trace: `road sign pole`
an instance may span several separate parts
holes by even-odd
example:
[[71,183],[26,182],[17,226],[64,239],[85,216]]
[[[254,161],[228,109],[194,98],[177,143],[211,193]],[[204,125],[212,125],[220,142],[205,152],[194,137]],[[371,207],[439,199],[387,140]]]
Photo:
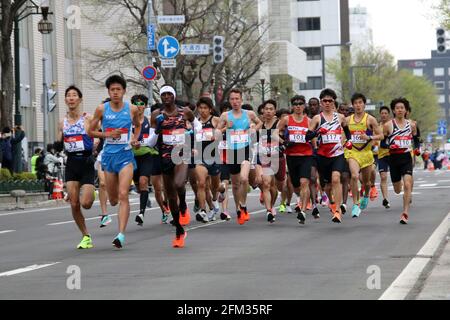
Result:
[[[153,0],[148,0],[148,23],[149,25],[155,22],[156,18],[155,20],[153,9]],[[148,100],[149,106],[153,105],[153,81],[148,81]],[[149,65],[153,66],[153,54],[151,50],[148,50],[148,59]]]

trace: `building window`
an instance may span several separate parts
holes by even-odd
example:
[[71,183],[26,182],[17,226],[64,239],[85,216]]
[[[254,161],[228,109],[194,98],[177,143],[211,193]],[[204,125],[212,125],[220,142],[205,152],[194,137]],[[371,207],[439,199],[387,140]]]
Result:
[[444,76],[444,68],[435,68],[434,71],[434,76]]
[[421,68],[415,68],[414,70],[413,68],[413,73],[414,75],[419,77],[423,76],[423,69]]
[[439,99],[438,100],[440,101],[437,101],[441,104],[444,104],[445,102],[445,95],[439,95]]
[[307,60],[321,60],[321,47],[304,47],[300,49],[306,52],[307,56]]
[[300,90],[318,90],[322,89],[322,77],[308,77],[307,79],[307,83],[300,83]]
[[445,82],[443,81],[437,81],[433,84],[435,84],[436,89],[443,90],[445,89]]
[[320,17],[312,17],[310,18],[298,18],[298,31],[309,31],[320,30],[320,25],[321,27],[320,21]]

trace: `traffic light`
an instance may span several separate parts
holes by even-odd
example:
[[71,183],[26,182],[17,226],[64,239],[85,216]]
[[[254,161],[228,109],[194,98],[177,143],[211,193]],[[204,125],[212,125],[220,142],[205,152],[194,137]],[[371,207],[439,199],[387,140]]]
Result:
[[48,112],[52,112],[56,107],[56,103],[55,99],[57,92],[51,89],[50,88],[47,92],[48,100]]
[[222,36],[214,36],[213,39],[213,60],[214,64],[219,64],[224,62],[225,55],[224,52],[224,42],[225,38]]
[[446,32],[444,28],[443,28],[440,27],[436,29],[437,45],[437,53],[442,54],[446,53],[447,49],[446,42]]

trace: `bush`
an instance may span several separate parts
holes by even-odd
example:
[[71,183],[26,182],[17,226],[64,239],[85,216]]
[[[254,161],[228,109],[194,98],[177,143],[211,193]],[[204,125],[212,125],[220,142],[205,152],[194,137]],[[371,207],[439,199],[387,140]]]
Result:
[[1,168],[3,169],[0,169],[0,181],[3,181],[12,179],[12,178],[11,174],[9,170],[5,168]]
[[37,180],[37,178],[36,174],[28,172],[24,172],[20,173],[15,173],[13,177],[14,180],[23,180],[28,181]]

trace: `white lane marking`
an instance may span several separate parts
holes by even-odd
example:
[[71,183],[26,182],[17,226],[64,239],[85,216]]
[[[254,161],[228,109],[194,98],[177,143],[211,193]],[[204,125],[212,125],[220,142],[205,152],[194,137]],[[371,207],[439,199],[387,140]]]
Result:
[[449,230],[449,225],[450,213],[449,213],[420,250],[415,258],[413,258],[401,273],[394,281],[384,293],[380,296],[379,300],[404,300],[416,284],[425,268],[431,260],[431,258],[436,252]]
[[437,186],[437,183],[432,183],[434,184],[423,184],[419,185],[420,188],[427,187],[433,187]]
[[0,231],[0,234],[4,234],[14,232],[17,230],[6,230],[4,231]]
[[0,277],[6,277],[18,274],[36,270],[47,267],[55,265],[60,263],[61,262],[57,262],[48,264],[40,265],[34,265],[23,268],[17,269],[2,273],[0,273]]
[[450,182],[450,180],[438,180],[438,183],[446,183]]

